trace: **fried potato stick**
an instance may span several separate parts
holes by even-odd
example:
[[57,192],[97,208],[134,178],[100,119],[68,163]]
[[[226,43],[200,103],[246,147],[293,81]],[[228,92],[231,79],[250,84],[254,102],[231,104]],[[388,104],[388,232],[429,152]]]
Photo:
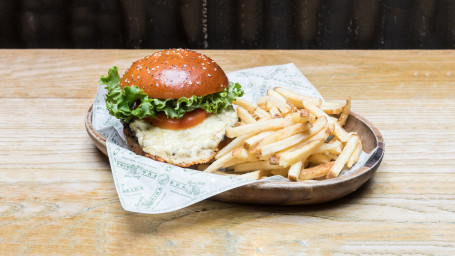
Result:
[[262,170],[257,170],[257,171],[247,173],[240,175],[238,175],[236,176],[244,179],[254,180],[258,180],[262,179],[265,175],[264,175]]
[[243,121],[245,124],[252,123],[256,122],[255,118],[244,108],[240,106],[238,106],[237,109],[237,114],[241,121]]
[[313,179],[320,178],[326,176],[335,163],[335,161],[315,166],[310,168],[302,169],[299,174],[298,179],[300,181]]
[[227,145],[220,150],[215,156],[215,159],[218,159],[230,152],[234,149],[239,147],[242,146],[243,146],[244,142],[251,136],[247,134],[248,135],[243,135],[238,137],[233,140]]
[[341,153],[342,149],[342,144],[341,142],[337,140],[336,142],[332,143],[325,143],[316,149],[315,154],[324,152],[326,151],[330,153],[331,154],[338,155]]
[[258,121],[254,123],[246,124],[241,126],[235,127],[230,127],[226,129],[226,133],[227,137],[232,138],[240,136],[247,134],[255,134],[259,133],[263,131],[281,128],[292,125],[293,124],[292,120],[290,120],[283,118],[279,118],[281,119],[275,119],[260,121]]
[[284,153],[279,156],[279,165],[284,166],[282,167],[287,167],[297,162],[298,161],[302,161],[309,157],[313,152],[316,148],[322,144],[324,140],[320,139],[321,140],[315,140],[310,142],[302,147],[297,149],[293,151]]
[[327,114],[333,115],[337,115],[341,113],[343,109],[343,105],[341,103],[329,102],[322,102],[322,103],[320,108]]
[[349,138],[349,136],[347,132],[337,123],[334,123],[334,135],[342,142],[347,142]]
[[240,98],[236,98],[232,103],[238,106],[240,106],[251,112],[254,112],[258,106],[256,104],[252,103],[249,102],[245,100]]
[[263,138],[258,144],[253,151],[256,152],[258,151],[260,147],[285,139],[291,136],[305,131],[309,129],[309,126],[305,124],[298,123],[284,128],[275,132],[269,136]]
[[[299,149],[304,146],[310,141],[322,139],[323,141],[329,136],[331,132],[330,127],[326,126],[322,126],[325,122],[320,122],[317,127],[316,125],[310,128],[309,132],[302,134],[296,134],[299,135],[303,135],[303,137],[298,143],[293,146],[286,148],[288,149],[284,148],[284,143],[288,143],[286,140],[279,141],[265,146],[261,149],[261,147],[258,152],[260,158],[266,157],[265,152],[271,154],[275,152],[282,151],[277,154],[278,159],[280,155]],[[274,163],[273,158],[269,162]],[[299,138],[301,137],[296,137]]]
[[303,107],[301,103],[303,99],[304,100],[308,101],[317,106],[321,106],[322,100],[318,98],[303,95],[281,87],[275,87],[274,90],[286,98],[290,100],[293,104],[295,106],[300,108]]
[[268,137],[274,133],[274,131],[266,131],[261,133],[260,133],[251,137],[246,140],[245,139],[244,147],[249,150],[250,150],[253,148],[264,139]]
[[232,151],[229,152],[216,160],[205,169],[204,172],[212,173],[213,172],[223,167],[226,167],[226,163],[236,158],[232,155]]
[[351,103],[351,97],[348,97],[347,101],[346,99],[346,104],[343,108],[339,118],[338,121],[338,123],[342,128],[346,122],[347,119],[350,113]]
[[349,138],[343,150],[336,160],[334,165],[329,172],[326,177],[329,178],[333,178],[338,176],[347,162],[349,158],[352,154],[359,140],[359,139],[358,135],[354,134],[352,134]]
[[265,146],[258,147],[257,155],[258,159],[272,154],[281,151],[297,144],[303,141],[307,138],[308,138],[308,135],[304,134],[296,134],[294,135],[282,140],[279,140],[273,143],[265,145]]
[[353,152],[349,158],[346,164],[347,167],[350,168],[357,162],[361,153],[362,149],[362,144],[360,138]]
[[327,155],[321,154],[313,154],[307,159],[311,162],[310,163],[318,165],[323,164],[329,163],[332,159],[332,157]]
[[267,161],[254,161],[256,162],[251,162],[243,163],[233,166],[234,172],[248,172],[258,170],[272,170],[283,169],[285,168],[278,165],[269,165],[271,164]]
[[288,168],[284,169],[281,169],[271,170],[271,174],[274,175],[280,175],[287,178],[288,176]]
[[302,169],[303,161],[299,161],[291,165],[288,172],[288,179],[291,181],[296,181],[298,180],[301,169]]

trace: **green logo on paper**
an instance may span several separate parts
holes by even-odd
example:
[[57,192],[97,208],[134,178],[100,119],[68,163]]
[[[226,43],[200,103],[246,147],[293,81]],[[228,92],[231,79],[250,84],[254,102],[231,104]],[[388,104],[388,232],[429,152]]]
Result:
[[164,173],[158,176],[158,183],[161,185],[165,185],[169,182],[170,178],[168,174]]
[[173,167],[169,165],[167,165],[164,169],[164,171],[169,172],[173,169]]
[[114,156],[118,154],[121,150],[120,148],[116,148],[113,153]]
[[124,176],[128,177],[132,177],[138,179],[142,176],[154,179],[158,178],[157,177],[157,173],[147,170],[142,167],[138,165],[131,164],[119,161],[117,161],[116,164],[116,166],[120,168],[128,171],[128,173]]
[[154,179],[158,178],[157,177],[157,173],[147,170],[146,170],[142,168],[142,170],[140,174],[143,176]]
[[139,207],[142,207],[148,209],[153,205],[156,200],[161,194],[164,188],[158,187],[155,191],[150,198],[146,199],[145,200],[143,196],[142,195],[136,204],[135,205]]
[[140,185],[140,186],[131,187],[127,188],[123,188],[123,183],[122,186],[122,192],[125,194],[127,194],[139,192],[144,190],[143,186]]
[[122,169],[126,170],[130,170],[132,168],[130,164],[124,162],[118,161],[116,162],[116,166]]
[[174,187],[182,190],[191,195],[191,194],[196,196],[200,194],[202,191],[201,187],[205,185],[205,183],[201,182],[193,182],[191,181],[186,184],[175,180],[171,180],[170,185]]

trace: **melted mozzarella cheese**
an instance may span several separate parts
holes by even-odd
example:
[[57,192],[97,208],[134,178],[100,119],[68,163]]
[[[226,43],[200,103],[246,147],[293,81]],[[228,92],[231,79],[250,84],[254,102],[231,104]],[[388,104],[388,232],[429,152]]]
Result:
[[188,129],[176,130],[163,129],[152,125],[142,120],[136,120],[130,123],[130,127],[135,133],[139,144],[142,148],[144,152],[148,153],[153,156],[157,156],[162,158],[167,162],[177,164],[199,162],[210,159],[216,151],[219,144],[224,138],[226,127],[234,126],[238,119],[236,112],[231,108],[224,110],[217,114],[212,114],[206,118],[203,122],[196,126]]

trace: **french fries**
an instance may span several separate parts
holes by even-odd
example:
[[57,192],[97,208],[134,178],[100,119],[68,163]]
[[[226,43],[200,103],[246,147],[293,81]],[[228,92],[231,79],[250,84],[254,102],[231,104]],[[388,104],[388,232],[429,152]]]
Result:
[[255,104],[249,102],[239,98],[235,100],[232,103],[238,106],[242,107],[251,112],[254,112],[258,106]]
[[247,124],[256,122],[256,121],[252,115],[244,108],[240,106],[238,106],[237,109],[237,114],[241,121]]
[[281,118],[282,116],[280,112],[276,106],[271,106],[270,110],[269,111],[273,119],[274,118]]
[[330,170],[331,171],[327,174],[327,178],[332,178],[337,177],[342,170],[352,154],[353,153],[357,143],[358,143],[359,139],[358,135],[354,134],[352,134],[349,138],[343,150],[336,160],[335,163]]
[[295,163],[289,168],[288,175],[288,179],[291,181],[297,181],[299,177],[299,175],[303,165],[303,161],[299,161]]
[[284,97],[288,99],[292,102],[297,104],[293,104],[297,107],[303,107],[301,103],[303,99],[304,100],[308,101],[317,106],[319,106],[322,104],[322,100],[318,98],[311,97],[302,95],[294,92],[288,89],[283,88],[279,87],[277,87],[273,89]]
[[253,148],[263,140],[273,134],[273,131],[266,131],[261,133],[260,133],[245,140],[244,147],[249,150]]
[[339,155],[341,152],[342,148],[342,144],[340,141],[336,141],[333,143],[325,143],[320,146],[316,149],[314,153],[316,154],[319,153],[327,152],[330,154],[335,155]]
[[300,148],[296,149],[292,151],[285,152],[279,155],[279,165],[285,167],[287,167],[299,161],[302,161],[309,157],[314,151],[315,149],[323,143],[323,139],[321,139],[317,140],[311,141]]
[[262,109],[258,107],[253,111],[253,113],[260,118],[258,119],[261,120],[267,120],[272,118],[271,114]]
[[283,102],[286,102],[286,98],[284,97],[273,89],[271,88],[270,87],[267,91],[267,95],[270,97],[273,97]]
[[218,159],[223,156],[230,152],[234,149],[243,145],[244,143],[249,137],[248,135],[244,135],[236,138],[223,148],[215,155],[215,159]]
[[309,129],[309,125],[307,124],[306,124],[297,123],[293,125],[282,129],[274,133],[269,136],[264,137],[257,145],[253,150],[253,152],[257,152],[260,151],[261,147],[287,138],[298,133],[304,132],[305,131]]
[[275,170],[284,169],[286,168],[276,165],[270,165],[268,161],[255,161],[257,162],[253,162],[243,163],[239,164],[233,167],[235,173],[236,172],[249,172],[257,170]]
[[256,171],[239,175],[238,176],[238,177],[246,179],[255,180],[259,180],[264,177],[263,171],[262,170],[258,170]]
[[326,114],[330,114],[337,115],[341,113],[343,109],[343,105],[339,103],[329,102],[322,102],[321,107],[321,108]]
[[348,133],[343,128],[349,116],[351,107],[351,98],[346,99],[346,104],[327,102],[323,102],[317,98],[305,96],[284,88],[277,87],[267,90],[267,95],[259,98],[257,104],[251,103],[241,99],[237,99],[232,103],[237,105],[237,111],[240,121],[237,125],[226,129],[226,136],[234,139],[216,154],[214,162],[199,170],[224,175],[233,175],[239,177],[256,180],[273,175],[280,175],[294,182],[316,179],[333,178],[339,176],[345,167],[350,168],[357,162],[362,151],[362,146],[359,136],[354,133]]
[[204,170],[204,172],[208,172],[210,173],[216,171],[221,168],[226,166],[226,163],[235,158],[232,154],[232,151],[228,153],[219,158],[215,161],[209,166]]
[[258,154],[258,158],[272,154],[280,151],[295,145],[300,142],[304,140],[308,137],[303,134],[296,134],[294,135],[289,137],[283,140],[280,140],[270,144],[268,144],[257,149]]
[[347,142],[347,141],[349,137],[348,133],[337,123],[334,123],[334,135],[342,142]]
[[304,169],[302,169],[299,173],[298,180],[300,181],[314,179],[320,178],[326,176],[334,164],[336,162],[329,162],[327,163],[318,165],[310,168]]
[[230,138],[232,138],[247,134],[252,135],[254,135],[263,131],[271,130],[274,129],[281,128],[295,124],[290,120],[282,118],[277,119],[267,120],[266,120],[235,127],[230,127],[226,129],[226,136]]
[[317,153],[312,155],[307,159],[312,163],[318,165],[329,163],[332,159],[332,155],[318,154]]
[[350,168],[357,162],[361,153],[362,149],[362,144],[360,140],[360,138],[353,152],[349,158],[346,164],[347,167]]
[[284,177],[288,177],[288,170],[287,168],[285,169],[281,169],[271,170],[271,174],[274,175],[280,175]]
[[274,91],[269,89],[268,91],[269,95],[270,102],[279,109],[280,112],[284,114],[289,114],[287,113],[291,112],[292,108],[289,104],[286,103],[286,101],[281,95]]
[[346,104],[343,108],[339,118],[338,120],[338,124],[343,127],[349,115],[351,106],[351,97],[348,97],[347,101],[346,99]]
[[297,123],[305,123],[309,122],[310,118],[310,116],[309,111],[305,109],[301,109],[300,111],[293,113],[290,115],[292,120]]

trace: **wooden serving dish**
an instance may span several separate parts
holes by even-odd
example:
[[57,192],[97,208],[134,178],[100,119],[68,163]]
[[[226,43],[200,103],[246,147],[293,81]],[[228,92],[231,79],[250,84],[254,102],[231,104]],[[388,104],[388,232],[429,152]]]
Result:
[[[337,199],[347,195],[355,191],[363,184],[370,179],[381,163],[384,153],[384,141],[382,136],[378,129],[360,115],[351,112],[344,128],[349,132],[357,132],[362,142],[362,150],[369,154],[373,149],[377,148],[376,152],[373,154],[363,167],[356,171],[336,178],[318,181],[292,182],[258,182],[233,189],[211,197],[210,199],[217,201],[250,204],[289,205],[303,205],[321,203]],[[107,155],[106,143],[106,139],[93,128],[92,123],[92,105],[87,113],[85,123],[86,129],[97,148]]]

